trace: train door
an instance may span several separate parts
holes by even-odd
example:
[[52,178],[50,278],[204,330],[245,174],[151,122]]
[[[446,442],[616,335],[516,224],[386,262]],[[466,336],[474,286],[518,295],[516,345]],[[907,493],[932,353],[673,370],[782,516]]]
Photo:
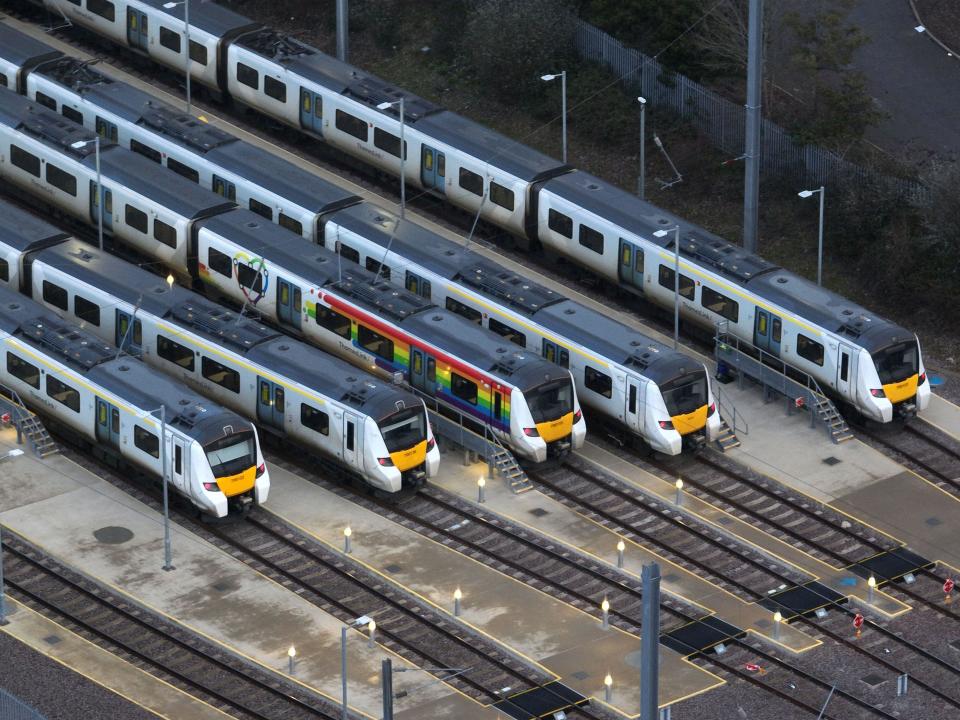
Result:
[[758,348],[767,352],[776,357],[780,356],[782,332],[782,319],[769,312],[758,308],[755,322],[754,345]]
[[258,421],[273,428],[280,430],[284,430],[285,397],[284,388],[264,378],[258,378],[258,394],[257,413]]
[[406,272],[405,285],[406,289],[424,298],[431,299],[432,293],[432,289],[430,281],[424,279],[409,271]]
[[278,279],[277,302],[279,318],[281,323],[293,328],[299,330],[301,326],[301,290],[290,282],[283,279]]
[[131,328],[131,314],[119,309],[116,312],[115,335],[115,343],[117,347],[131,355],[138,357],[142,356],[142,325],[140,320],[134,318],[133,323]]
[[96,132],[101,138],[118,142],[118,130],[117,125],[97,115],[95,123],[95,128]]
[[236,201],[236,188],[235,184],[215,174],[213,176],[212,189],[214,192],[231,201]]
[[120,420],[119,411],[117,408],[98,397],[96,401],[97,420],[96,427],[96,436],[99,443],[119,449]]
[[642,249],[626,240],[620,237],[619,268],[619,278],[621,282],[642,290],[644,277],[644,257]]
[[101,186],[99,196],[97,192],[97,186],[95,181],[90,181],[90,214],[92,223],[99,223],[99,200],[102,198],[104,202],[103,221],[103,226],[105,230],[112,231],[112,191]]
[[300,93],[300,117],[301,125],[304,129],[322,137],[323,133],[323,100],[322,96],[305,88],[301,88]]
[[631,429],[639,432],[642,428],[643,414],[641,410],[642,400],[640,395],[641,387],[637,379],[627,375],[626,392],[625,421]]
[[421,151],[421,180],[424,187],[428,189],[433,188],[444,194],[445,190],[445,157],[444,153],[438,151],[424,144]]
[[838,369],[836,385],[837,390],[843,397],[851,397],[851,388],[854,384],[854,360],[856,356],[856,351],[852,348],[841,343],[838,349]]
[[360,423],[358,417],[345,411],[343,419],[344,424],[343,439],[343,461],[351,466],[360,469],[362,464],[358,460],[358,456],[361,456],[360,439]]
[[562,367],[569,368],[569,351],[565,348],[547,339],[542,339],[542,356],[549,361]]
[[436,360],[420,350],[411,346],[411,369],[410,373],[412,386],[434,396],[436,391]]
[[171,433],[167,446],[167,452],[168,472],[170,480],[174,486],[188,495],[190,488],[187,487],[186,479],[188,475],[185,470],[185,456],[183,440],[178,437],[174,437]]
[[146,50],[148,49],[148,18],[146,14],[128,6],[127,13],[127,21],[128,43],[130,47]]

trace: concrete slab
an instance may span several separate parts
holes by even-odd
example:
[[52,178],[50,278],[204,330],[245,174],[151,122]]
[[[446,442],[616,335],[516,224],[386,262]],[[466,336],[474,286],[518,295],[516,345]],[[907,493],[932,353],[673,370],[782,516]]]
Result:
[[232,717],[86,640],[73,632],[14,600],[8,598],[9,624],[0,629],[53,660],[119,695],[130,702],[165,718],[189,718],[197,720],[225,720]]
[[933,393],[929,406],[918,416],[923,420],[938,428],[952,437],[960,439],[960,407]]
[[[334,548],[342,549],[342,530],[348,522],[352,530],[352,558],[390,581],[401,584],[423,600],[452,615],[452,595],[458,586],[463,594],[461,620],[483,634],[490,636],[584,695],[603,698],[603,678],[608,672],[616,679],[610,706],[626,716],[639,706],[639,674],[637,669],[640,638],[614,628],[604,632],[598,619],[446,547],[361,508],[277,466],[271,468],[272,487],[269,510]],[[661,647],[660,703],[667,705],[722,684],[723,680],[682,659],[677,653]],[[441,477],[455,474],[455,455],[449,454],[441,468]]]
[[[56,456],[41,462],[28,454],[5,462],[0,503],[0,522],[69,566],[247,658],[284,675],[287,669],[287,648],[296,645],[298,661],[294,680],[339,703],[340,693],[340,621],[175,525],[172,532],[175,572],[162,572],[163,544],[162,518],[150,509],[65,458]],[[421,702],[436,708],[435,718],[488,720],[496,714],[396,656],[394,665],[408,669],[395,677],[396,692],[410,692],[407,718],[415,718]],[[378,717],[381,709],[379,677],[381,658],[390,652],[379,646],[369,649],[364,634],[350,630],[348,689],[351,708],[364,717]],[[123,544],[110,545],[99,542],[92,532],[106,526],[128,528],[134,537]],[[0,452],[11,446],[11,431],[0,434]]]

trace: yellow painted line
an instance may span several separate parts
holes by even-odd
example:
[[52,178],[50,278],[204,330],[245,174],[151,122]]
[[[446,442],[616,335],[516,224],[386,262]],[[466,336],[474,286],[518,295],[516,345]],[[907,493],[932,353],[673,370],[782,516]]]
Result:
[[[129,666],[131,670],[145,675],[160,684],[168,687],[174,692],[188,697],[195,702],[226,718],[233,717],[200,698],[190,694],[161,678],[138,667],[100,647],[57,622],[39,613],[11,597],[7,597],[6,602],[15,605],[22,612],[27,612],[41,618],[45,624],[55,626],[62,634],[104,653]],[[41,645],[30,642],[12,633],[14,619],[9,626],[0,626],[0,631],[21,642],[67,669],[150,713],[169,720],[180,720],[163,714],[157,709],[146,705],[120,690],[107,684],[76,666],[67,664],[67,662],[56,656],[48,654]]]
[[918,416],[920,420],[937,429],[950,437],[960,440],[960,435],[953,431],[947,429],[930,420],[922,414]]

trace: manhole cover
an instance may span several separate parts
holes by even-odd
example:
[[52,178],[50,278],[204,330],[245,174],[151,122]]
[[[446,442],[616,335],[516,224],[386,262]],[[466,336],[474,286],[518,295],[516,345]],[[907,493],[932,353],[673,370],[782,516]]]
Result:
[[528,511],[536,517],[542,517],[550,513],[548,511],[542,508],[535,508]]
[[942,524],[942,520],[936,517],[931,517],[925,520],[925,524],[931,527],[935,527]]
[[664,575],[660,578],[664,582],[671,583],[675,582],[679,580],[679,576],[674,573],[669,573],[671,574]]
[[216,583],[212,586],[217,592],[224,593],[233,588],[233,584],[229,581],[223,580]]
[[862,677],[861,681],[873,687],[878,685],[885,681],[883,677],[876,674],[869,674],[869,675]]
[[826,458],[821,461],[829,466],[833,466],[843,462],[837,458],[833,456],[831,456]]
[[122,544],[127,542],[133,538],[134,534],[127,528],[115,526],[109,526],[95,530],[93,534],[98,541],[105,544]]
[[58,644],[62,641],[62,638],[56,635],[50,635],[43,638],[44,642],[52,646]]
[[723,525],[728,525],[732,523],[733,519],[726,515],[722,515],[715,519],[717,523]]
[[399,573],[403,567],[397,564],[392,564],[385,567],[386,572],[393,574]]
[[582,681],[586,679],[590,676],[588,672],[582,671],[578,671],[571,674],[572,678]]

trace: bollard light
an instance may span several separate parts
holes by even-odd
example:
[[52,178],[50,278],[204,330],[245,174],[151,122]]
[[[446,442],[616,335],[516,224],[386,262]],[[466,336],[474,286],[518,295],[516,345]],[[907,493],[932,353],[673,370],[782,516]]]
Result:
[[461,613],[461,606],[462,594],[461,590],[458,586],[454,593],[454,613],[455,617],[459,617]]
[[173,283],[174,285],[175,280],[174,276],[172,274],[168,274],[167,278],[166,276],[166,281],[170,289],[172,289]]
[[682,479],[678,477],[675,483],[676,493],[676,504],[681,506],[682,500],[682,493],[684,484]]
[[620,539],[617,544],[618,559],[617,564],[618,568],[622,569],[624,566],[624,559],[625,545],[624,540]]
[[610,703],[612,699],[612,685],[613,681],[612,677],[609,673],[604,677],[605,695],[605,702]]
[[874,600],[874,594],[876,586],[876,579],[872,574],[868,579],[867,583],[868,585],[868,603],[873,604]]
[[485,502],[485,489],[486,481],[485,477],[481,475],[478,480],[478,502],[482,504]]
[[780,627],[783,619],[780,611],[776,611],[773,616],[774,624],[774,639],[779,641],[780,637]]
[[602,616],[602,626],[604,630],[609,629],[609,614],[610,604],[607,598],[604,598],[601,604]]
[[352,529],[349,525],[344,528],[343,532],[344,538],[344,552],[349,555],[352,551],[351,539],[352,537]]
[[372,649],[375,645],[375,635],[377,627],[375,620],[371,619],[368,625],[368,629],[369,633],[368,638],[368,646]]
[[296,651],[295,646],[291,645],[288,650],[289,673],[293,674],[295,666]]

